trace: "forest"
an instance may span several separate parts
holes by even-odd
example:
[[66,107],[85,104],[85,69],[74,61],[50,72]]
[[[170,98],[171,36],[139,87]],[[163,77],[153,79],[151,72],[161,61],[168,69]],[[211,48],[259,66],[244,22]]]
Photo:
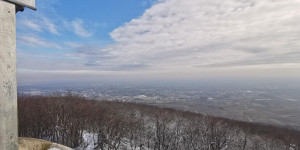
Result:
[[[108,101],[104,101],[88,100],[77,94],[70,92],[65,93],[54,93],[50,96],[38,96],[18,95],[19,134],[20,137],[30,137],[42,139],[58,143],[80,150],[88,149],[103,150],[205,150],[300,150],[300,132],[296,130],[264,124],[246,122],[217,117],[165,108],[161,108],[143,104]],[[89,140],[85,140],[87,135],[92,136]]]

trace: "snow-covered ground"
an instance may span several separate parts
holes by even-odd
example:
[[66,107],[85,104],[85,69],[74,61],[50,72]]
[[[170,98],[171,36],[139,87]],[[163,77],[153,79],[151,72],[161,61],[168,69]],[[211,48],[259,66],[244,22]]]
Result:
[[75,149],[78,150],[94,150],[95,147],[97,142],[97,138],[98,134],[92,133],[90,133],[86,131],[84,131],[83,134],[83,142],[80,146]]
[[49,148],[51,149],[47,149],[50,150],[62,150],[58,148]]
[[[90,133],[86,131],[84,131],[83,134],[83,142],[80,146],[75,149],[76,150],[95,150],[95,149],[97,146],[98,139],[97,138],[98,134],[92,133]],[[129,142],[124,142],[126,141],[130,141],[128,139],[124,139],[121,141],[124,141],[121,145],[122,149],[131,150],[132,150],[132,147],[131,147]],[[141,149],[137,147],[135,150],[151,150],[147,148],[143,148]]]

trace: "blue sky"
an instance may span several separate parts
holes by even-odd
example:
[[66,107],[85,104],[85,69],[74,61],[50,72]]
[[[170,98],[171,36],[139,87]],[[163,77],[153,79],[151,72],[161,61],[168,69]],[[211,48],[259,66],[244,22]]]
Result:
[[[27,34],[36,35],[59,45],[64,44],[64,42],[83,43],[89,44],[90,43],[97,43],[98,46],[104,46],[114,42],[111,38],[109,34],[112,30],[137,17],[142,15],[144,11],[152,5],[154,1],[148,0],[144,1],[136,0],[129,0],[125,1],[119,0],[102,1],[94,0],[85,1],[79,0],[73,0],[71,4],[67,3],[70,1],[56,0],[36,0],[36,6],[38,11],[27,10],[22,13],[17,13],[18,25],[18,35],[22,35]],[[72,29],[67,29],[75,23],[78,27],[77,32]],[[54,28],[54,31],[47,26],[47,23],[52,24]]]
[[47,82],[78,81],[124,80],[175,79],[195,79],[209,77],[300,77],[300,47],[299,43],[300,37],[300,2],[296,0],[287,1],[283,0],[255,0],[251,1],[239,0],[148,0],[72,0],[72,4],[65,0],[36,0],[37,11],[27,10],[17,13],[17,37],[18,79],[20,84],[30,84]]

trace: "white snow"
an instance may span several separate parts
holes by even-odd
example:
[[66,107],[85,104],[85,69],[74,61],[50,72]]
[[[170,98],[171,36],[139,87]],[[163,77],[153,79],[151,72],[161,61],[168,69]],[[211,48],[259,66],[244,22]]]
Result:
[[75,149],[82,150],[94,150],[95,144],[97,141],[97,134],[93,133],[90,133],[86,131],[84,131],[83,134],[83,140],[84,140],[82,144],[77,148]]
[[50,150],[62,150],[58,148],[49,148],[51,149],[47,149]]

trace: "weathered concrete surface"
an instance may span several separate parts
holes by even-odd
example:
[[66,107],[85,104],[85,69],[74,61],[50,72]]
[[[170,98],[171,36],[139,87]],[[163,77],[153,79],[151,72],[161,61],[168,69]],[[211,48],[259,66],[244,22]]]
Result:
[[52,143],[47,141],[38,139],[30,138],[19,138],[19,150],[48,150],[52,144]]
[[62,150],[74,150],[72,149],[67,147],[59,144],[53,143],[43,140],[31,138],[25,138],[21,137],[23,138],[19,138],[19,150],[47,150],[51,148],[56,148]]
[[27,5],[31,7],[35,7],[35,0],[6,0],[11,2],[14,3],[18,3]]
[[18,138],[17,115],[17,93],[16,70],[16,36],[15,13],[15,5],[4,1],[0,1],[0,150],[18,150]]

